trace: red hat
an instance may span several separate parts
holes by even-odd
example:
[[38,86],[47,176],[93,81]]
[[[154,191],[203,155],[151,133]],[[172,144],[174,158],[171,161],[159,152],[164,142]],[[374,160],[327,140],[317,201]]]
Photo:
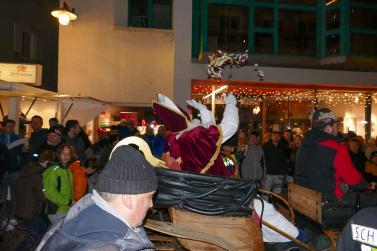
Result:
[[153,110],[161,120],[167,128],[173,132],[178,132],[183,130],[187,128],[189,124],[190,120],[189,116],[185,111],[164,95],[158,94],[158,98],[160,102],[154,101],[152,102],[152,106]]

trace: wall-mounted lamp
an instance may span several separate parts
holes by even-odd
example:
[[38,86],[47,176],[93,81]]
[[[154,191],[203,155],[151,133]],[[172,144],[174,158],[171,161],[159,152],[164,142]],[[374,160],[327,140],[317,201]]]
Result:
[[77,15],[74,12],[74,8],[70,8],[66,2],[63,2],[63,7],[58,10],[56,10],[51,12],[51,15],[58,19],[60,24],[63,25],[68,25],[70,21],[73,21],[77,19]]

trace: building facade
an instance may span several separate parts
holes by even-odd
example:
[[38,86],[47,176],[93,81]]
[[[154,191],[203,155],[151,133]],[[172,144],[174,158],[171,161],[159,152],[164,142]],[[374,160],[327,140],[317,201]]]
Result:
[[[216,83],[207,81],[207,56],[217,49],[237,53],[248,49],[250,66],[232,70],[227,76],[231,76],[230,86],[236,91],[240,88],[238,99],[259,97],[261,106],[266,95],[271,99],[271,95],[256,92],[255,88],[267,93],[269,87],[281,94],[272,97],[272,101],[286,96],[279,102],[287,102],[287,96],[292,96],[289,104],[282,105],[291,109],[283,118],[275,117],[270,120],[283,120],[282,124],[271,121],[270,127],[282,129],[293,126],[294,115],[303,109],[296,101],[305,102],[301,96],[310,91],[305,108],[310,111],[317,106],[331,106],[337,111],[337,115],[351,124],[344,127],[344,131],[353,130],[367,137],[370,124],[372,136],[377,134],[377,128],[372,127],[377,118],[375,88],[377,84],[377,5],[375,1],[363,0],[316,1],[312,0],[299,1],[295,0],[145,0],[141,1],[127,0],[113,0],[104,2],[99,0],[69,0],[69,4],[77,9],[78,20],[70,26],[60,28],[59,51],[59,92],[74,95],[91,96],[119,106],[148,106],[158,92],[164,93],[184,107],[186,100],[192,97],[202,98],[206,87],[222,85],[222,81]],[[264,82],[259,81],[255,71],[255,62],[264,72]],[[259,104],[253,101],[243,103],[250,108],[246,113]],[[284,89],[294,90],[301,94],[285,95]],[[298,120],[308,120],[308,110]],[[360,95],[359,102],[351,102]],[[330,104],[325,100],[337,100]],[[343,108],[338,107],[344,101]]]

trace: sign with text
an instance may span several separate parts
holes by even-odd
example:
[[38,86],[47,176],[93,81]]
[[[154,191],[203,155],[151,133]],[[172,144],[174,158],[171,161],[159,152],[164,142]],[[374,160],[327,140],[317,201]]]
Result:
[[36,86],[41,86],[42,78],[42,66],[38,64],[24,64],[4,63],[0,63],[0,81],[4,82],[19,83],[23,83],[30,84]]

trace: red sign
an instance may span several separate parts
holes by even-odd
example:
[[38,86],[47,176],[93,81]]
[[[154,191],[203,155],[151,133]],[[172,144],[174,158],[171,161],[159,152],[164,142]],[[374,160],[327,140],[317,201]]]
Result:
[[136,127],[138,124],[138,113],[136,112],[120,112],[120,118],[123,119],[124,119],[128,121],[133,121],[135,124]]

